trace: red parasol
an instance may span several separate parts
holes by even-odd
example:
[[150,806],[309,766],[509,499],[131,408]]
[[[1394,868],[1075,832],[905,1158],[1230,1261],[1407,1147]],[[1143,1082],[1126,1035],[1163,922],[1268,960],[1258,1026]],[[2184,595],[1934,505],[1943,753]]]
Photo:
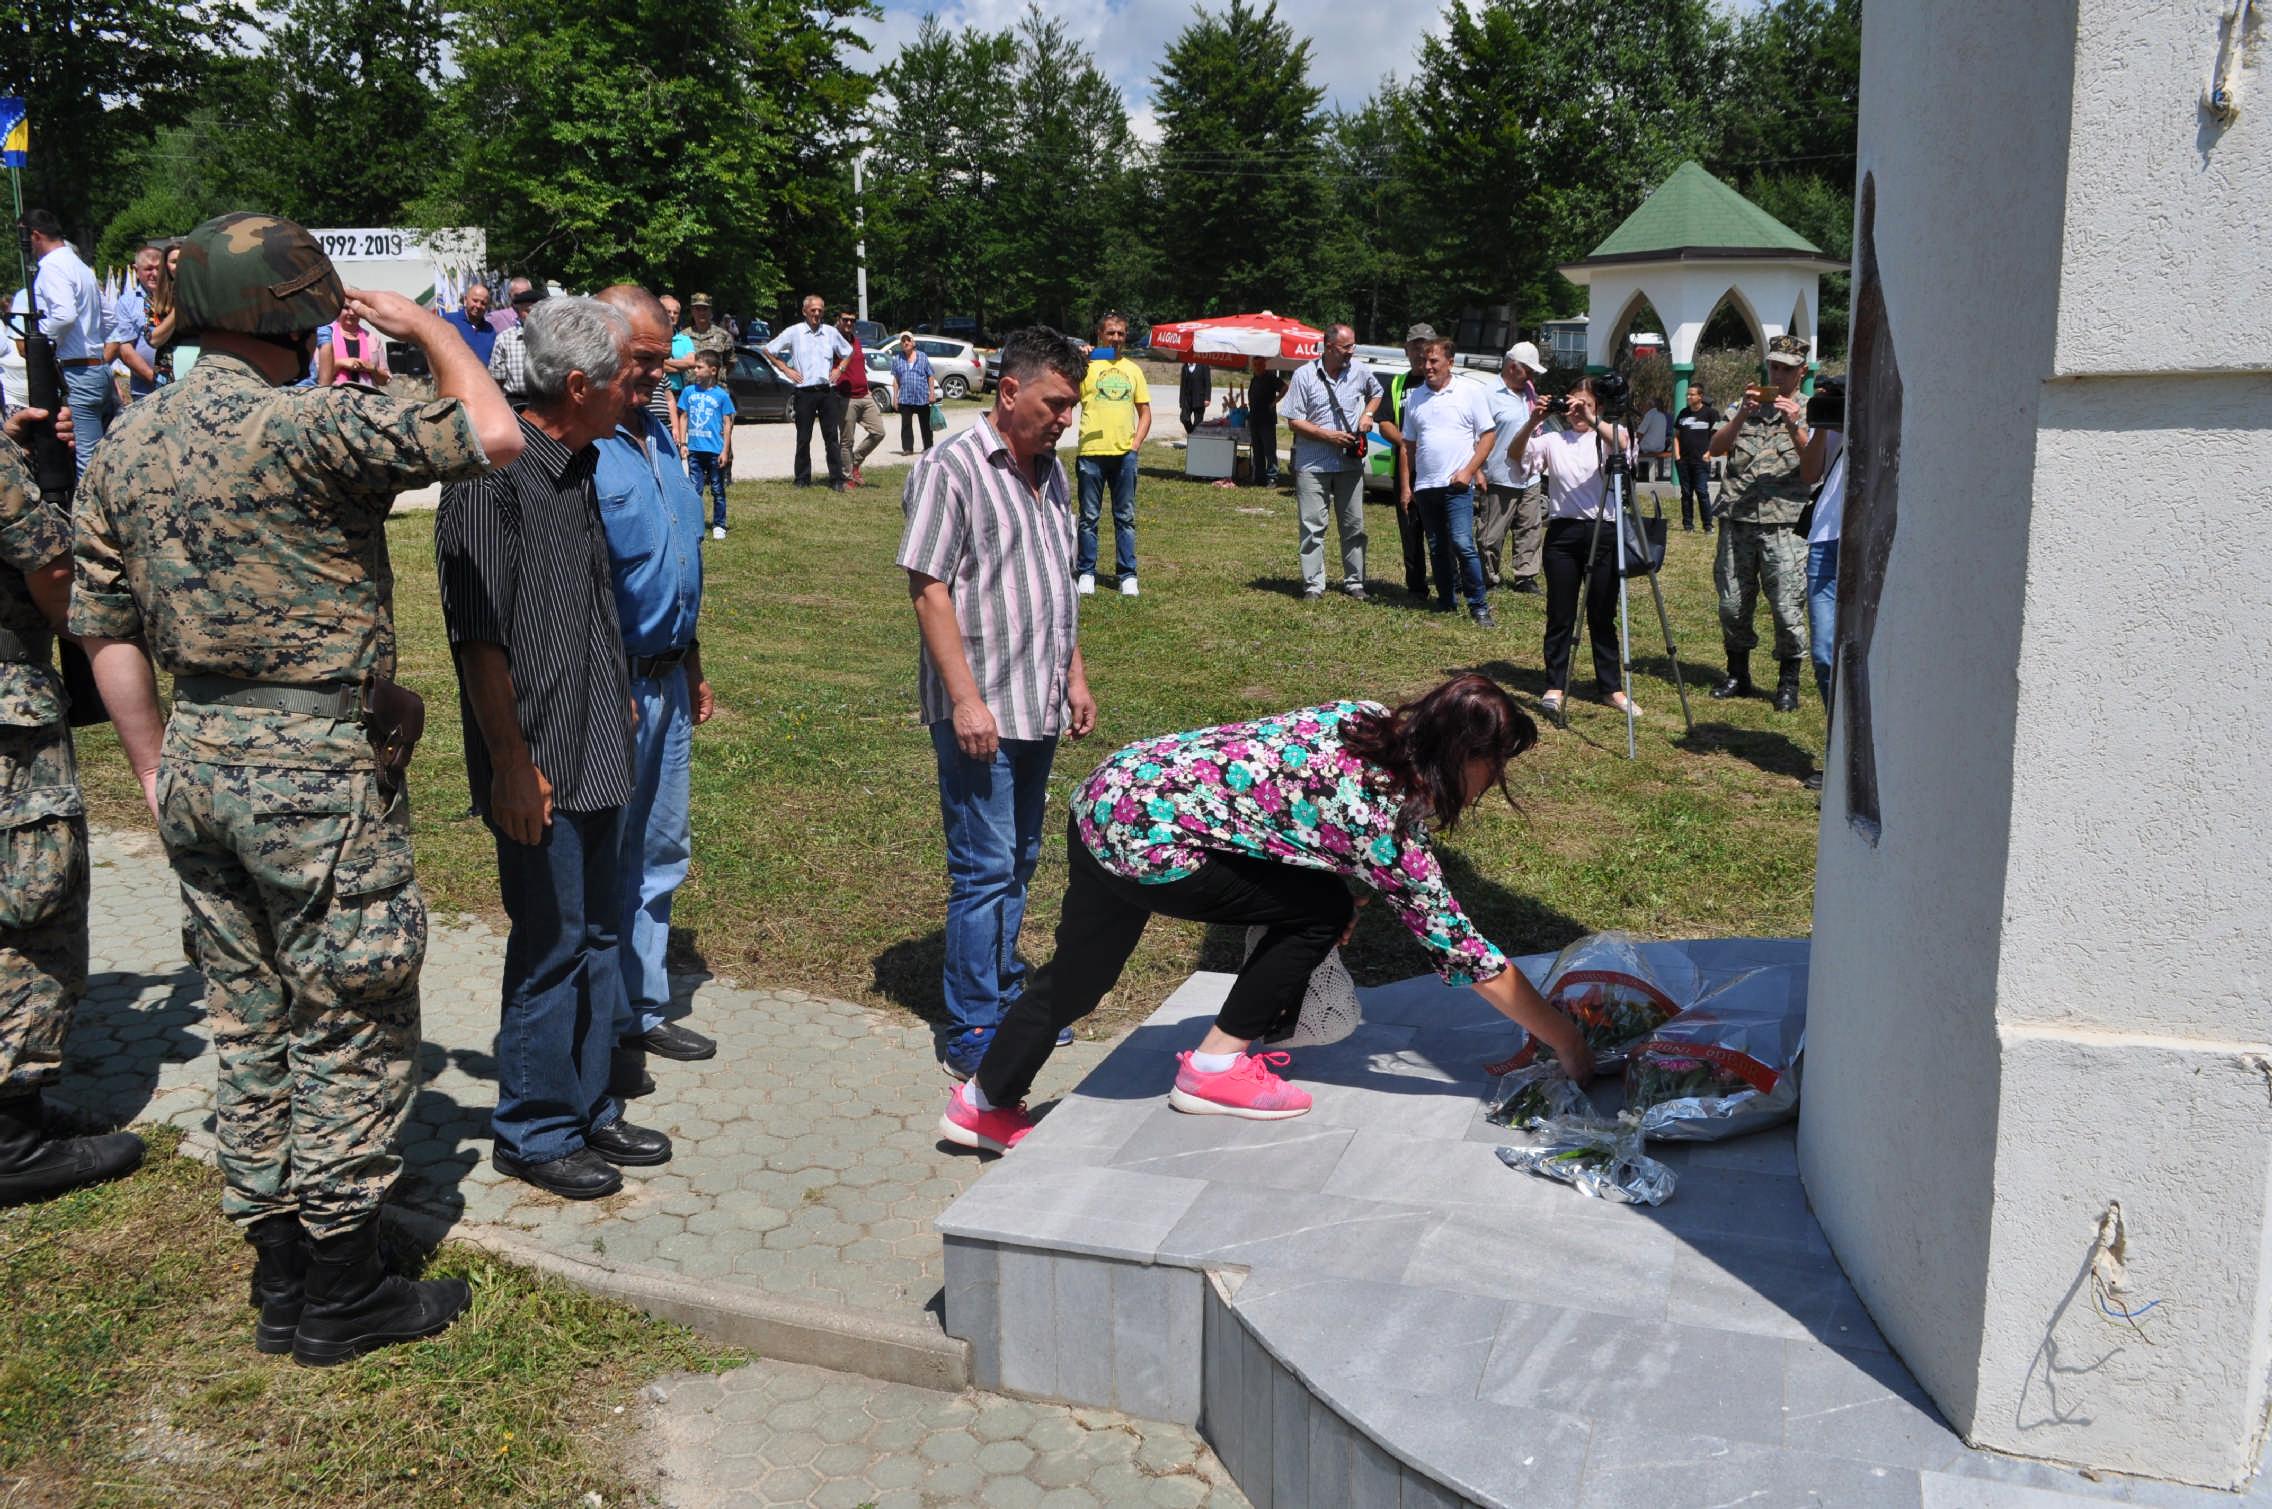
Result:
[[1301,322],[1265,312],[1190,320],[1153,326],[1150,336],[1151,348],[1195,363],[1246,371],[1257,356],[1274,361],[1299,362],[1319,356],[1323,333]]

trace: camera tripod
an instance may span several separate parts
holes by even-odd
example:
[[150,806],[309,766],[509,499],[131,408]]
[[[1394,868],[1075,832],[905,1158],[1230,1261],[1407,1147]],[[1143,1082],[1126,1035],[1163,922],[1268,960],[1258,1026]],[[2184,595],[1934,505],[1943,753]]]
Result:
[[[1585,619],[1593,573],[1603,565],[1599,548],[1604,521],[1611,525],[1616,540],[1619,602],[1619,683],[1625,694],[1628,758],[1637,758],[1637,731],[1630,676],[1631,661],[1626,516],[1631,485],[1631,467],[1623,444],[1610,445],[1605,427],[1616,422],[1606,407],[1596,415],[1595,436],[1604,484],[1603,506],[1597,512],[1590,533],[1585,572],[1581,579],[1577,609],[1581,622]],[[1688,734],[1694,734],[1693,717],[1659,580],[1656,560],[1643,539],[1641,564],[1648,576]],[[1570,656],[1574,661],[1576,633],[1574,628]]]

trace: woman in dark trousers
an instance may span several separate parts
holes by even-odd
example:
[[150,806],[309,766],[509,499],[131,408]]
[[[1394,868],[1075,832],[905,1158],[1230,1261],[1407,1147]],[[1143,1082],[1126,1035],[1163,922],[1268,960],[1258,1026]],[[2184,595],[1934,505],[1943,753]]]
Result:
[[1051,959],[1010,1008],[975,1076],[953,1094],[938,1131],[950,1143],[1004,1152],[1032,1128],[1021,1103],[1064,1028],[1090,1013],[1116,982],[1152,915],[1264,929],[1205,1040],[1180,1056],[1168,1103],[1182,1112],[1273,1120],[1302,1115],[1312,1100],[1273,1072],[1289,1055],[1247,1051],[1297,1014],[1312,972],[1349,933],[1356,914],[1348,880],[1374,889],[1421,942],[1448,983],[1466,984],[1548,1045],[1581,1080],[1592,1062],[1578,1033],[1466,919],[1428,845],[1430,828],[1451,828],[1470,805],[1503,782],[1507,763],[1535,743],[1537,728],[1495,680],[1467,673],[1392,711],[1376,703],[1347,701],[1139,742],[1112,755],[1075,791],[1068,837],[1070,875]]
[[[1548,506],[1541,564],[1547,590],[1544,662],[1549,688],[1542,700],[1546,713],[1557,721],[1563,719],[1582,579],[1596,685],[1605,700],[1622,714],[1628,700],[1621,684],[1617,612],[1619,573],[1617,533],[1607,515],[1605,479],[1601,467],[1603,446],[1625,447],[1630,444],[1623,426],[1598,426],[1598,405],[1590,377],[1568,395],[1567,427],[1559,432],[1537,433],[1546,407],[1537,407],[1511,444],[1510,453],[1523,455],[1527,466],[1539,469],[1547,490]],[[1590,579],[1586,581],[1589,552],[1595,557]]]

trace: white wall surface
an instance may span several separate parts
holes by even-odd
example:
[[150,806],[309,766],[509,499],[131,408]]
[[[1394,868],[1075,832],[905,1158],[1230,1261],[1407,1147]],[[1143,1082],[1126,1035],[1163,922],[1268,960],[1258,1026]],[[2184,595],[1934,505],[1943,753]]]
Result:
[[1809,1078],[1800,1125],[1801,1162],[1810,1196],[1841,1260],[1887,1337],[1960,1430],[1974,1414],[1993,1201],[1999,1067],[1994,1009],[2011,789],[2011,750],[2038,383],[2049,364],[2056,315],[2072,5],[2050,0],[1992,6],[2003,48],[1949,48],[1948,39],[1977,25],[1981,8],[1942,0],[1864,8],[1861,170],[1876,175],[1876,244],[1905,391],[1898,523],[1871,659],[1883,831],[1875,849],[1845,822],[1842,741],[1831,750],[1823,804],[1810,987]]
[[1645,296],[1665,326],[1670,361],[1680,366],[1691,363],[1706,324],[1724,296],[1734,292],[1736,302],[1760,330],[1761,343],[1793,328],[1793,314],[1804,315],[1797,332],[1812,342],[1817,328],[1818,273],[1810,268],[1789,268],[1769,262],[1734,260],[1719,262],[1674,262],[1589,269],[1588,363],[1606,367],[1615,353],[1615,341],[1625,328],[1619,322],[1637,292]]
[[2258,0],[2254,67],[2244,72],[2243,116],[2229,129],[2217,130],[2199,108],[2232,0],[2081,0],[2074,97],[2077,144],[2088,143],[2067,183],[2068,229],[2055,371],[2076,374],[2207,370],[2264,372],[2272,362],[2272,155],[2264,147],[2272,122],[2272,13]]
[[[1877,243],[1905,389],[1899,523],[1871,658],[1884,832],[1873,848],[1844,821],[1842,726],[1834,737],[1820,848],[1802,1168],[1825,1228],[1881,1328],[1957,1426],[1979,1445],[2219,1486],[2245,1479],[2261,1448],[2272,1354],[2272,1079],[2270,846],[2264,840],[2272,774],[2261,745],[2272,720],[2272,377],[2233,374],[2234,330],[2268,318],[2263,192],[2240,214],[2232,186],[2272,184],[2272,99],[2255,79],[2257,112],[2173,165],[2173,121],[2192,122],[2214,37],[2204,3],[1916,0],[1865,10],[1862,166],[1878,183]],[[2098,1312],[2087,1272],[2102,1215],[2117,1201],[2125,1214],[2132,1304],[2159,1297],[2150,1346]],[[2133,46],[2148,24],[2197,44]]]

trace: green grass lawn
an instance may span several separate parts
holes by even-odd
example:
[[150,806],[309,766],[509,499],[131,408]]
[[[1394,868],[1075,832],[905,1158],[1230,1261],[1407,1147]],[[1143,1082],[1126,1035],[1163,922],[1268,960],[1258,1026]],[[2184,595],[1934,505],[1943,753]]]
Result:
[[425,1272],[470,1281],[473,1308],[441,1337],[322,1370],[255,1353],[247,1288],[251,1252],[219,1213],[219,1173],[174,1153],[178,1133],[155,1135],[150,1161],[130,1179],[0,1214],[0,1434],[0,1503],[10,1506],[309,1505],[572,1505],[594,1491],[608,1504],[633,1503],[638,1479],[625,1461],[638,1386],[664,1373],[732,1366],[742,1354],[456,1246],[444,1246]]
[[[883,449],[862,492],[797,491],[783,482],[734,485],[730,539],[709,545],[703,652],[722,712],[695,740],[693,872],[677,906],[688,957],[722,974],[935,1015],[945,879],[931,747],[915,711],[916,636],[902,574],[892,566],[901,521],[895,447]],[[1798,782],[1820,752],[1823,720],[1810,683],[1800,714],[1775,716],[1760,699],[1718,704],[1702,694],[1720,662],[1708,536],[1682,534],[1675,523],[1664,585],[1699,727],[1686,739],[1645,579],[1632,597],[1641,758],[1625,760],[1623,721],[1588,699],[1511,772],[1521,810],[1483,808],[1442,844],[1454,887],[1487,934],[1512,951],[1552,948],[1583,932],[1617,926],[1653,936],[1801,933],[1809,928],[1816,801]],[[1102,593],[1086,602],[1081,634],[1102,723],[1085,745],[1060,748],[1052,791],[1053,812],[1024,944],[1029,957],[1046,957],[1065,871],[1061,836],[1066,791],[1112,748],[1136,738],[1355,695],[1395,700],[1462,668],[1484,667],[1533,700],[1541,687],[1542,598],[1497,594],[1498,630],[1416,610],[1404,597],[1393,509],[1369,507],[1374,601],[1299,602],[1291,493],[1219,489],[1181,479],[1179,451],[1154,447],[1139,490],[1141,599]],[[455,687],[437,611],[429,515],[413,514],[391,526],[405,679],[429,698],[429,730],[412,775],[420,874],[437,908],[496,914],[493,842],[467,810]],[[1099,1025],[1145,1015],[1191,968],[1232,957],[1194,925],[1155,923]],[[1368,909],[1349,955],[1361,983],[1403,977],[1428,968],[1420,949],[1379,909]],[[144,822],[106,731],[82,739],[82,763],[100,821]]]

